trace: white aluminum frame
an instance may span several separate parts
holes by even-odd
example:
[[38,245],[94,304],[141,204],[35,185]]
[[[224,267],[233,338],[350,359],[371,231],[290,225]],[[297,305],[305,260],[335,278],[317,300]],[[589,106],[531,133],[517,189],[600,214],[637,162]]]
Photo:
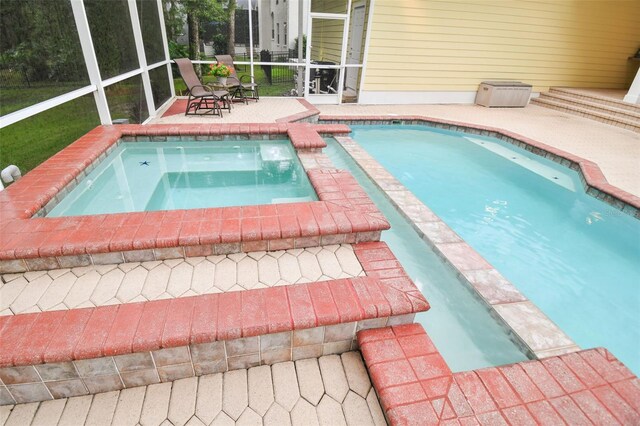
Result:
[[[159,111],[171,100],[175,97],[175,93],[167,40],[162,0],[156,0],[161,33],[165,56],[164,60],[151,65],[147,64],[137,7],[136,0],[127,0],[139,67],[135,69],[113,77],[103,80],[101,76],[83,0],[69,0],[71,5],[75,23],[90,84],[86,86],[38,103],[0,117],[0,129],[88,94],[93,93],[97,111],[101,124],[106,125],[113,124],[104,88],[140,74],[142,80],[149,117],[145,122],[155,117]],[[156,107],[152,92],[149,71],[166,65],[171,96],[162,106]]]

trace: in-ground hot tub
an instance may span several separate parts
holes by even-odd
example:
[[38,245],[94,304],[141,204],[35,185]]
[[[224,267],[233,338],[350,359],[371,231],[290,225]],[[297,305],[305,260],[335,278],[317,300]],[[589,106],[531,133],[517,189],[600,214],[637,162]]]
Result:
[[318,199],[290,142],[284,139],[261,141],[253,140],[138,142],[121,142],[54,207],[48,212],[47,217],[201,208],[313,201]]

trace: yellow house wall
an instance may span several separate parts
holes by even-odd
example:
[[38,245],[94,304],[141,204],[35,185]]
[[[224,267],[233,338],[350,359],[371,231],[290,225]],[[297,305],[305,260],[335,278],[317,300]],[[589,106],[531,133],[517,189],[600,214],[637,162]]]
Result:
[[364,90],[375,91],[475,91],[482,80],[512,79],[534,84],[534,91],[545,91],[550,86],[628,88],[638,66],[627,60],[640,46],[640,1],[607,0],[501,1],[484,0],[448,1],[422,0],[375,0]]

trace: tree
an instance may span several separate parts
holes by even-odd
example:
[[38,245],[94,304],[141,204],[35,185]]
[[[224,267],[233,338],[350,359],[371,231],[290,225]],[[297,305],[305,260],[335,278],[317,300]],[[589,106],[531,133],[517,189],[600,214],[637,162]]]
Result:
[[[201,22],[207,20],[211,20],[224,15],[223,0],[182,0],[181,2],[184,8],[187,18],[187,22],[189,30],[189,55],[192,60],[200,60],[199,52],[200,48],[200,30]],[[196,67],[197,74],[200,74],[200,67]]]
[[228,27],[228,31],[227,52],[231,55],[235,55],[235,13],[237,5],[236,0],[228,0],[227,11]]

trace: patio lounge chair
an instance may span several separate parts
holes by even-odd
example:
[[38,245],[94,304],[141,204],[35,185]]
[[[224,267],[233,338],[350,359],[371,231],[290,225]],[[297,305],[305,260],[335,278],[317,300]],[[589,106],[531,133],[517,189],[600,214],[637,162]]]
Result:
[[209,114],[222,116],[222,108],[231,110],[231,104],[229,100],[229,92],[226,90],[214,90],[212,87],[202,84],[196,74],[190,59],[186,58],[174,59],[174,61],[178,66],[182,78],[187,86],[189,95],[185,115],[205,115]]
[[239,78],[233,65],[233,58],[229,55],[214,55],[217,61],[230,67],[232,71],[227,81],[227,86],[229,86],[231,90],[231,97],[233,98],[240,99],[246,103],[247,103],[247,99],[259,100],[258,84],[251,82],[251,76],[245,75]]

